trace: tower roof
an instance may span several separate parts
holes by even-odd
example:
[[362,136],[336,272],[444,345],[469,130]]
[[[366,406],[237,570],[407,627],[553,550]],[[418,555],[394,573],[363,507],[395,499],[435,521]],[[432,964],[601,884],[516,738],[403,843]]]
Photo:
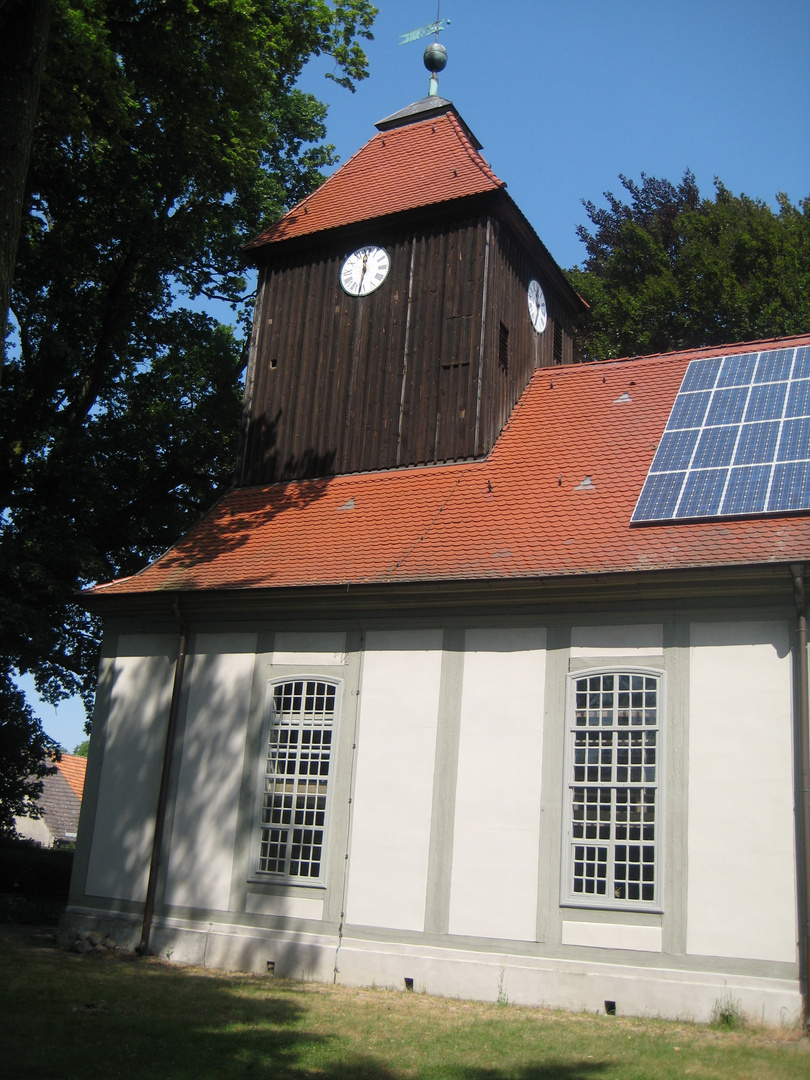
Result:
[[449,102],[437,97],[416,104],[379,122],[380,131],[308,197],[242,247],[249,257],[265,246],[402,212],[426,207],[448,201],[497,191],[505,187],[480,154],[480,145]]
[[385,131],[411,123],[417,120],[422,120],[439,116],[452,111],[476,150],[482,150],[482,145],[455,110],[452,101],[436,96],[428,96],[376,122],[375,127],[380,131]]

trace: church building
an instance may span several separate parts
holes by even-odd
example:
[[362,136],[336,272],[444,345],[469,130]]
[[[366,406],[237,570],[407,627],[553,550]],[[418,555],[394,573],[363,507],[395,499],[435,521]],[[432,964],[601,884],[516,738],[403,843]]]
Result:
[[85,602],[104,617],[104,644],[72,888],[62,934],[99,927],[123,943],[194,964],[469,998],[707,1020],[716,1002],[733,998],[744,1013],[774,1024],[801,1018],[806,979],[808,872],[808,719],[805,566],[810,560],[810,336],[592,363],[575,363],[572,328],[583,303],[483,156],[480,145],[451,102],[433,95],[380,122],[372,139],[310,196],[244,246],[259,275],[236,483],[199,525],[142,573],[91,589]]

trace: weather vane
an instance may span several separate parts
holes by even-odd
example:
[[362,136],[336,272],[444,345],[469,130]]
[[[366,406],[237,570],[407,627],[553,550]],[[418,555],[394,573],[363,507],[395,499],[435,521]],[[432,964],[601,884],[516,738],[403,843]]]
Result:
[[399,44],[403,45],[435,33],[435,40],[427,46],[423,55],[425,67],[431,72],[428,96],[438,96],[438,73],[443,70],[447,63],[447,51],[439,42],[438,33],[450,25],[450,19],[440,19],[440,0],[437,1],[437,16],[434,22],[400,36]]

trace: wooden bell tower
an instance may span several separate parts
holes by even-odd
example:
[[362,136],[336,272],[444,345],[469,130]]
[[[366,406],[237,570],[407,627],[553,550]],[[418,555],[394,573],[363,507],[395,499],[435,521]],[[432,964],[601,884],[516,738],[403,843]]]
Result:
[[536,367],[572,362],[572,321],[582,302],[480,153],[481,146],[449,101],[430,96],[376,124],[378,134],[309,197],[243,247],[245,256],[259,266],[259,284],[247,380],[238,483],[245,485],[475,458],[488,454]]

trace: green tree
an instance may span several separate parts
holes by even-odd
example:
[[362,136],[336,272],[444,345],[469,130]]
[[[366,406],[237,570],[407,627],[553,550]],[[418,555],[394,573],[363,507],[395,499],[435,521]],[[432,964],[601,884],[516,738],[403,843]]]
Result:
[[42,778],[55,772],[55,766],[48,763],[47,754],[58,755],[59,746],[43,733],[39,722],[26,702],[24,696],[7,672],[0,672],[0,836],[15,834],[14,816],[40,817],[41,813],[37,800],[43,789]]
[[[76,589],[89,582],[133,572],[175,540],[229,484],[234,464],[250,299],[238,259],[239,245],[320,183],[323,167],[335,161],[332,147],[325,145],[325,106],[295,88],[296,80],[308,58],[324,53],[335,59],[331,77],[349,89],[366,74],[366,57],[357,41],[369,37],[375,11],[367,0],[93,0],[51,0],[50,34],[29,165],[9,320],[13,335],[4,358],[0,402],[0,674],[32,672],[39,693],[51,703],[77,691],[92,697],[98,633],[94,623],[74,601]],[[210,299],[234,306],[236,329],[199,310]],[[26,722],[17,702],[4,698],[3,708]]]
[[0,341],[5,342],[10,290],[20,233],[26,180],[31,150],[51,15],[51,0],[0,0]]
[[87,758],[89,751],[89,739],[85,739],[74,748],[73,755]]
[[587,253],[583,265],[568,272],[571,281],[592,309],[578,327],[578,349],[584,359],[596,359],[758,339],[805,331],[810,327],[810,198],[793,207],[785,194],[779,194],[776,214],[765,202],[732,194],[716,179],[714,199],[701,198],[693,175],[687,170],[678,186],[643,174],[640,185],[621,175],[620,180],[630,200],[626,201],[606,192],[607,208],[597,208],[591,201],[584,204],[592,228],[578,226]]

